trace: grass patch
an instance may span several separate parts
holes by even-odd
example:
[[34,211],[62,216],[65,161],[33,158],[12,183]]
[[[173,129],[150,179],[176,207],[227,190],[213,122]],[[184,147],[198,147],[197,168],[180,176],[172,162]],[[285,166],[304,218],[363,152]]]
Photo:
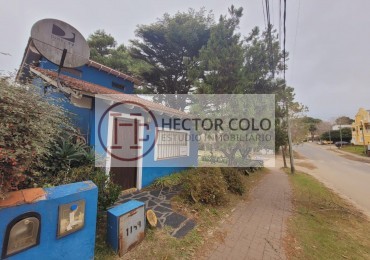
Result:
[[289,222],[288,227],[288,235],[286,241],[287,252],[291,259],[370,259],[370,223],[366,216],[361,213],[348,203],[311,176],[300,172],[289,177],[293,187],[293,203],[295,208],[295,212]]
[[162,188],[160,189],[167,188],[171,188],[180,184],[182,180],[182,177],[183,173],[181,172],[177,173],[175,173],[165,176],[161,177],[156,179],[151,186],[154,188]]
[[106,213],[99,212],[97,218],[97,224],[95,250],[95,259],[98,260],[109,260],[118,259],[118,257],[106,242]]
[[365,156],[364,151],[364,146],[360,145],[350,145],[346,146],[343,146],[341,149],[344,151],[352,153],[358,155]]
[[[198,256],[202,256],[204,253],[213,243],[222,241],[223,237],[216,229],[220,221],[230,215],[233,208],[242,200],[248,199],[249,192],[244,193],[242,196],[228,192],[228,205],[214,206],[197,203],[191,203],[182,196],[175,196],[171,202],[173,210],[179,213],[195,220],[198,225],[182,239],[176,239],[170,235],[171,230],[169,226],[162,229],[147,229],[145,239],[131,251],[126,254],[123,258],[119,258],[105,243],[106,230],[105,216],[99,216],[98,225],[95,254],[96,259],[185,259],[194,259]],[[241,175],[244,184],[247,191],[250,191],[269,170],[265,168],[247,176]],[[168,186],[168,180],[161,179],[156,187]],[[177,177],[169,177],[170,186],[177,181]]]

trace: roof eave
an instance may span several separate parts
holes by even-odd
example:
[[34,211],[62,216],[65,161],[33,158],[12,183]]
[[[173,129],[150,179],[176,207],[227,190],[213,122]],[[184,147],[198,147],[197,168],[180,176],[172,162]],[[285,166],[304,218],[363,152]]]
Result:
[[[100,94],[88,92],[70,87],[71,86],[65,87],[60,84],[55,80],[31,67],[30,71],[39,77],[47,83],[55,87],[61,91],[67,94],[73,95],[77,98],[79,98],[83,95],[92,97],[96,98],[97,97],[101,97],[99,98],[105,97],[104,99],[113,101],[118,102],[116,101],[120,102],[120,100],[115,99],[109,96],[114,95],[129,95],[127,94]],[[191,117],[191,116],[181,111],[174,111],[173,113],[155,108],[151,107],[150,109],[157,113],[161,115],[166,115],[170,117],[177,116],[181,118]]]
[[116,76],[124,79],[129,81],[133,83],[135,87],[139,86],[143,84],[143,82],[133,77],[119,71],[111,68],[102,64],[97,62],[90,59],[86,65],[89,66],[93,67],[99,70],[102,70],[108,73],[108,74],[112,74]]

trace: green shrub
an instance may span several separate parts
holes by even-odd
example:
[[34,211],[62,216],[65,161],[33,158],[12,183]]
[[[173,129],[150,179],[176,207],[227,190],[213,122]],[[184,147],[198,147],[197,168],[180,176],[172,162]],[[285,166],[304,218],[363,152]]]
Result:
[[180,184],[182,180],[183,172],[179,172],[181,173],[176,173],[166,176],[160,177],[156,179],[155,180],[152,185],[155,188],[162,188],[160,189],[167,188],[171,188]]
[[228,163],[228,159],[224,157],[221,157],[209,155],[205,155],[201,157],[201,160],[206,162],[217,163]]
[[63,109],[58,101],[49,97],[44,95],[37,87],[30,85],[23,85],[15,84],[4,78],[0,78],[0,200],[9,191],[18,189],[21,184],[28,179],[27,177],[34,174],[33,170],[35,166],[42,166],[42,158],[48,153],[48,149],[64,131],[73,131],[70,119]]
[[[54,144],[49,147],[47,155],[42,158],[42,166],[35,167],[32,175],[30,175],[31,182],[23,188],[28,188],[34,186],[42,187],[64,183],[64,176],[73,169],[84,166],[95,166],[95,155],[94,150],[83,142],[79,140],[77,135],[67,133],[63,133]],[[56,183],[56,178],[59,181]]]
[[[344,141],[351,142],[352,136],[352,129],[350,128],[342,128],[340,132],[340,130],[333,130],[323,133],[320,137],[321,139],[326,140],[330,140],[334,142],[340,141]],[[342,138],[341,136],[342,134]]]
[[119,185],[114,184],[108,177],[104,170],[100,168],[96,168],[92,165],[88,165],[75,168],[73,168],[68,172],[58,174],[53,183],[54,185],[58,185],[70,183],[90,180],[94,182],[98,188],[98,206],[99,210],[105,210],[116,202],[119,196],[122,189]]
[[245,193],[246,189],[243,181],[242,176],[239,170],[235,168],[226,167],[222,167],[221,170],[223,176],[227,184],[227,189],[232,193],[242,195]]
[[206,204],[215,205],[222,205],[228,203],[227,192],[227,184],[221,172],[220,168],[215,168],[206,167],[202,168],[195,168],[188,171],[184,173],[183,182],[183,196],[187,199],[193,202],[198,202]]

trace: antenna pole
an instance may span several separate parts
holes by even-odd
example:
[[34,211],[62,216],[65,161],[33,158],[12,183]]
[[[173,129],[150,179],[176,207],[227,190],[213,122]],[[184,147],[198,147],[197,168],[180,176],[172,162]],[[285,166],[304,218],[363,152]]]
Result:
[[63,53],[62,54],[61,59],[58,70],[58,78],[59,76],[59,75],[64,64],[65,58],[67,53],[67,49],[63,49]]

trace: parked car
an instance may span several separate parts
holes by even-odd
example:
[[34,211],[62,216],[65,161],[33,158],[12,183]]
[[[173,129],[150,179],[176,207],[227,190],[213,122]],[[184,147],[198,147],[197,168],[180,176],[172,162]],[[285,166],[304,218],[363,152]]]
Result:
[[345,141],[337,141],[339,142],[335,142],[335,146],[339,148],[339,147],[347,145],[349,145],[349,143]]

